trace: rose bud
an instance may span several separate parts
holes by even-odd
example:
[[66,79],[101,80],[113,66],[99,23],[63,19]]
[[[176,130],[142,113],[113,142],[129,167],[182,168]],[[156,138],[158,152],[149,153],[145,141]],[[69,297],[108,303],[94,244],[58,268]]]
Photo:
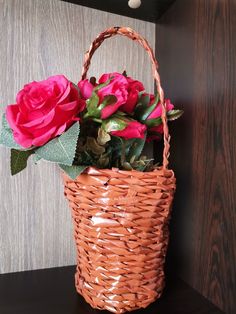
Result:
[[[162,106],[160,102],[159,103],[159,98],[157,95],[154,99],[154,97],[155,96],[146,94],[141,96],[141,104],[139,108],[137,108],[136,115],[136,119],[138,115],[138,119],[148,127],[148,134],[147,141],[149,141],[155,139],[160,139],[163,132],[162,115]],[[169,99],[165,99],[166,110],[167,118],[170,121],[174,120],[178,118],[183,114],[183,110],[174,110],[174,106],[170,101]],[[150,97],[150,101],[148,105],[148,101],[148,97]]]
[[85,100],[89,99],[92,95],[93,90],[94,86],[90,83],[88,79],[83,80],[79,81],[78,85],[81,98]]
[[102,126],[105,131],[111,135],[121,137],[125,139],[138,138],[144,138],[145,136],[146,130],[146,126],[142,124],[137,121],[128,119],[124,117],[121,117],[117,116],[110,119],[103,121]]
[[[162,122],[161,118],[162,112],[162,106],[159,100],[158,94],[155,98],[151,93],[151,95],[147,94],[143,94],[140,98],[139,103],[135,110],[135,118],[149,127],[159,126]],[[171,104],[169,99],[165,100],[167,115],[173,111],[172,109],[174,108],[173,104]]]
[[[147,120],[153,119],[157,119],[157,118],[161,117],[162,113],[162,107],[160,102],[158,102],[158,103],[150,114],[147,118]],[[169,99],[165,99],[166,109],[167,114],[170,110],[171,111],[174,107],[173,103],[172,105]]]

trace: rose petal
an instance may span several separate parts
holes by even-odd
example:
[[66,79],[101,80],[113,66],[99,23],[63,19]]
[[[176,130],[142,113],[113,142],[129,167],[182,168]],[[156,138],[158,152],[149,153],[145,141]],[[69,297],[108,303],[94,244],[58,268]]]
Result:
[[69,83],[67,86],[66,90],[64,91],[61,97],[57,103],[58,104],[62,103],[68,96],[71,91],[72,83]]
[[77,100],[72,102],[60,104],[59,107],[62,109],[60,110],[67,111],[74,110],[78,105],[78,101]]
[[19,107],[16,105],[8,105],[6,109],[6,118],[10,126],[13,130],[18,129],[16,126],[17,114],[18,116],[19,111]]
[[128,94],[127,87],[128,89],[128,83],[126,79],[123,75],[120,74],[115,72],[116,73],[105,74],[99,79],[99,83],[101,83],[106,79],[113,77],[110,83],[106,86],[100,89],[98,92],[99,100],[101,104],[104,98],[104,97],[110,95],[114,95],[118,101],[115,103],[107,106],[102,109],[101,113],[101,117],[102,119],[106,119],[107,118],[118,110],[122,105],[126,103]]
[[[161,117],[162,113],[162,107],[160,101],[148,117],[148,119],[153,119]],[[167,112],[173,109],[174,107],[173,103],[172,105],[169,99],[167,99],[165,100],[166,106],[166,110]]]
[[86,100],[90,98],[92,95],[93,90],[94,86],[87,80],[89,79],[84,79],[86,80],[81,80],[78,84],[78,86],[80,90],[80,94],[82,98]]
[[26,135],[26,134],[19,133],[14,131],[13,134],[14,138],[16,142],[16,143],[25,148],[30,148],[32,145],[32,138],[27,136]]
[[48,142],[52,137],[52,134],[55,132],[56,128],[57,127],[54,127],[50,129],[46,132],[40,136],[37,137],[33,139],[32,144],[35,146],[41,146]]
[[109,105],[103,108],[101,112],[101,119],[106,119],[110,116],[117,111],[122,104],[123,103],[116,102],[115,104]]
[[144,138],[146,130],[146,126],[136,121],[130,121],[127,125],[125,129],[118,131],[112,131],[111,134],[117,136],[122,137],[126,139],[135,138]]
[[43,117],[39,119],[33,120],[30,122],[23,124],[21,124],[21,126],[26,128],[30,128],[34,127],[34,129],[39,129],[44,127],[51,123],[54,118],[55,114],[55,109],[54,109],[50,111],[50,113]]
[[60,135],[65,131],[67,127],[67,123],[63,123],[65,124],[61,125],[55,133],[54,135],[56,135],[54,136]]

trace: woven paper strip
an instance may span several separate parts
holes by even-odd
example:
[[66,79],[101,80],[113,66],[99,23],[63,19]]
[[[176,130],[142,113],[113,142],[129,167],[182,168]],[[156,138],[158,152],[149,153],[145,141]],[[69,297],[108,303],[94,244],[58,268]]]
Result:
[[161,295],[164,285],[164,274],[163,270],[169,235],[168,225],[175,187],[175,180],[174,173],[170,170],[159,169],[152,172],[122,171],[117,169],[107,170],[97,170],[93,168],[89,168],[86,174],[81,174],[74,182],[64,174],[65,194],[69,201],[74,223],[74,235],[76,243],[78,256],[76,279],[76,289],[93,308],[105,309],[115,313],[122,313],[147,306]]

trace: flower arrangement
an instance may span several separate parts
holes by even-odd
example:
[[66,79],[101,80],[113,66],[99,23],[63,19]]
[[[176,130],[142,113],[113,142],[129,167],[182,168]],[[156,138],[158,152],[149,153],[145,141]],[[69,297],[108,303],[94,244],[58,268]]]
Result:
[[[160,296],[164,287],[164,265],[169,236],[168,224],[176,185],[175,172],[168,168],[170,141],[167,122],[179,118],[184,111],[175,109],[169,98],[165,100],[158,71],[158,63],[152,50],[145,38],[130,28],[115,26],[107,29],[96,37],[85,54],[81,81],[75,84],[62,75],[56,75],[42,81],[29,83],[17,94],[16,103],[7,106],[2,118],[2,128],[0,134],[0,143],[11,148],[11,175],[18,173],[26,167],[28,159],[32,157],[36,164],[42,159],[58,164],[63,171],[64,193],[70,205],[74,226],[74,233],[77,250],[77,271],[75,275],[75,288],[93,308],[110,311],[118,314],[146,307]],[[152,64],[152,72],[156,85],[157,91],[156,95],[148,93],[142,83],[128,76],[125,72],[104,74],[97,80],[93,77],[88,80],[87,75],[93,54],[105,40],[116,35],[121,35],[139,43],[147,52]],[[144,145],[163,138],[163,165],[155,165],[154,160],[143,156]]]
[[[115,73],[102,74],[98,81],[94,78],[81,80],[77,85],[71,82],[63,75],[52,76],[45,80],[26,84],[22,90],[17,93],[16,104],[8,105],[2,117],[2,127],[0,137],[0,143],[11,148],[11,170],[12,176],[26,167],[28,158],[33,154],[35,163],[42,159],[56,163],[74,180],[86,167],[91,166],[99,168],[110,168],[114,167],[127,170],[150,171],[155,167],[153,160],[141,155],[145,144],[154,140],[160,140],[163,133],[162,118],[162,107],[159,100],[159,95],[148,94],[141,82],[128,77],[126,73]],[[167,119],[171,121],[180,117],[184,111],[175,108],[167,98],[166,101]]]

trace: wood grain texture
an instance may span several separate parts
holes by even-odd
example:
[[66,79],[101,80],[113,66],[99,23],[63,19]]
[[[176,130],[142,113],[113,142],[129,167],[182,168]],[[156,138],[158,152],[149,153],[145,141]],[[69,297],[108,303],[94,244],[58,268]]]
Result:
[[161,64],[161,74],[166,93],[178,107],[183,107],[185,113],[181,121],[176,122],[172,132],[172,166],[176,170],[177,184],[177,190],[171,228],[171,244],[169,252],[169,268],[175,263],[174,271],[180,274],[184,280],[227,313],[232,314],[236,312],[236,200],[236,144],[235,140],[236,128],[236,92],[235,88],[236,80],[236,2],[232,0],[196,0],[192,1],[184,0],[177,0],[161,20],[156,29],[157,55]]
[[[150,43],[154,48],[155,36],[155,24],[144,22],[87,8],[56,0],[0,0],[0,66],[1,70],[0,89],[0,99],[2,111],[4,106],[15,101],[15,96],[25,83],[35,80],[40,80],[52,75],[62,73],[72,81],[77,82],[80,78],[81,71],[84,54],[94,37],[108,27],[116,25],[126,25],[135,29],[148,39]],[[0,153],[0,273],[10,272],[75,264],[75,249],[73,241],[70,212],[63,195],[63,187],[59,170],[52,164],[42,162],[36,166],[31,163],[24,172],[14,177],[10,177],[9,164],[9,151],[1,146]],[[151,76],[151,68],[148,58],[142,48],[125,38],[117,37],[105,42],[93,58],[90,74],[97,76],[104,72],[121,71],[125,69],[134,77],[143,80],[148,90],[153,92],[153,80]]]

